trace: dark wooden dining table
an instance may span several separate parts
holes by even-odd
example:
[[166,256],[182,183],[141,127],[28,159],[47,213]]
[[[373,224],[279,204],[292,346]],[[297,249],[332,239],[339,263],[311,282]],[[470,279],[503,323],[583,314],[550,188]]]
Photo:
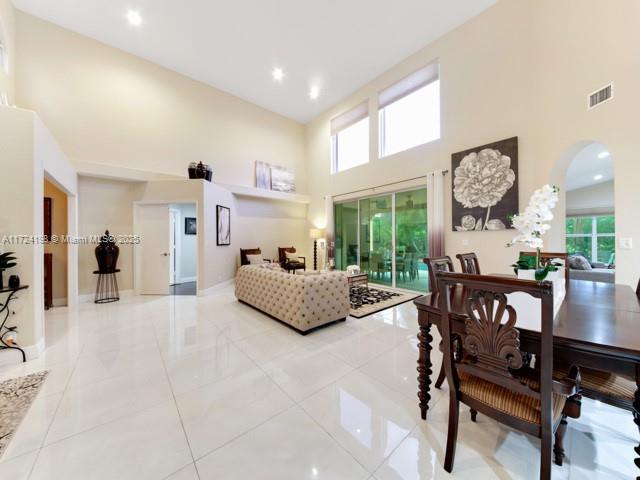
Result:
[[[640,429],[640,299],[630,286],[570,279],[566,289],[566,295],[554,319],[554,361],[561,361],[584,367],[589,367],[635,378],[637,389],[635,395],[633,421]],[[426,420],[429,407],[432,368],[431,353],[433,347],[432,324],[440,331],[439,293],[435,293],[420,297],[413,302],[417,308],[419,325],[418,394],[421,417]],[[460,287],[451,291],[451,316],[463,321],[466,316],[464,302],[469,293]],[[530,345],[535,352],[535,343],[540,341],[540,332],[519,328],[521,341]],[[640,463],[636,458],[636,466]]]

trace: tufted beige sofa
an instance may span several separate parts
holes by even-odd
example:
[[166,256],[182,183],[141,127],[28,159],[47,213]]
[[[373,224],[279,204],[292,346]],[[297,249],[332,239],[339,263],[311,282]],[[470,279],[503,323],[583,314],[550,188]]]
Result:
[[345,272],[331,272],[314,275],[295,275],[265,267],[248,265],[240,267],[235,278],[235,294],[237,299],[293,327],[301,333],[305,333],[316,327],[339,320],[343,320],[348,316],[350,307],[348,281]]

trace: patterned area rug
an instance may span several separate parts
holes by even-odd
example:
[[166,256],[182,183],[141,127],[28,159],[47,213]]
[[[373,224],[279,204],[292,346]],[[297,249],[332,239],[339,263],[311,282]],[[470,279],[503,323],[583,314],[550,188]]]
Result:
[[0,458],[10,441],[13,435],[35,398],[48,374],[48,370],[24,376],[15,378],[0,382]]
[[388,290],[359,286],[350,288],[350,316],[357,318],[361,318],[411,300],[412,300],[422,295],[420,294],[402,293]]

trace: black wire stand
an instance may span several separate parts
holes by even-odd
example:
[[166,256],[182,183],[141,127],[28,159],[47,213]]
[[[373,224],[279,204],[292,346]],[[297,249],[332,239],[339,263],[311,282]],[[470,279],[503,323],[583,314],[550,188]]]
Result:
[[97,270],[92,273],[98,275],[98,280],[95,293],[94,303],[99,304],[116,302],[120,300],[116,273],[120,272],[119,268],[113,270],[103,271]]
[[17,350],[21,352],[23,364],[26,361],[26,356],[24,350],[18,346],[15,342],[8,344],[4,341],[4,334],[8,332],[16,332],[17,326],[11,327],[6,326],[7,321],[11,313],[9,306],[11,301],[17,298],[16,294],[20,291],[28,288],[28,285],[24,285],[16,288],[6,288],[0,289],[0,294],[9,293],[4,303],[0,303],[0,319],[4,313],[4,317],[0,326],[0,350],[10,349],[13,350]]

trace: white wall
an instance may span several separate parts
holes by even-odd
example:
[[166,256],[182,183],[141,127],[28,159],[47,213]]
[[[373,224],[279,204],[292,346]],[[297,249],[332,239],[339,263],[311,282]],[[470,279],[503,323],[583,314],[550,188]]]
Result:
[[179,276],[176,282],[195,281],[196,277],[197,247],[197,235],[189,235],[185,234],[185,218],[189,217],[197,219],[196,204],[170,204],[170,208],[178,211],[178,229],[179,237],[177,241],[178,272]]
[[6,93],[10,102],[13,103],[14,97],[15,63],[15,10],[11,0],[0,0],[0,39],[6,43],[6,52],[9,58],[8,71],[6,72],[0,67],[0,94]]
[[[84,235],[99,234],[109,227],[112,234],[130,235],[135,233],[133,223],[133,204],[137,201],[160,201],[170,204],[176,202],[194,202],[203,194],[194,185],[204,184],[208,193],[198,204],[198,244],[209,249],[208,256],[213,263],[207,275],[207,288],[199,272],[199,289],[203,290],[234,277],[239,258],[239,249],[260,246],[266,258],[277,258],[277,247],[295,245],[301,254],[309,258],[310,250],[306,205],[272,200],[260,200],[232,195],[225,189],[209,182],[192,181],[130,182],[120,180],[104,179],[82,176],[79,181],[80,201],[80,233]],[[97,268],[94,251],[95,246],[80,245],[80,293],[91,294],[95,289],[95,276],[90,273]],[[232,227],[231,232],[232,246],[217,246],[215,234],[216,204],[231,206]],[[119,274],[119,283],[121,290],[133,290],[133,248],[128,245],[120,245]],[[205,227],[205,214],[210,219],[211,237],[205,241],[201,236]]]
[[[86,177],[79,177],[79,198],[78,211],[80,236],[103,235],[106,229],[114,236],[133,234],[133,202],[139,198],[142,183],[134,182],[127,182]],[[97,261],[95,255],[95,244],[81,244],[78,248],[78,265],[79,287],[80,294],[87,295],[95,292],[97,278],[92,272],[97,270]],[[118,266],[121,270],[118,280],[120,290],[125,292],[133,289],[133,247],[129,244],[121,244],[119,253]]]
[[[513,136],[519,136],[520,204],[523,209],[534,189],[550,182],[562,187],[566,170],[575,151],[595,140],[605,145],[615,161],[616,229],[620,237],[640,237],[640,224],[634,216],[640,165],[636,160],[637,145],[635,128],[640,101],[636,91],[640,80],[640,63],[630,60],[640,56],[639,3],[633,0],[619,0],[603,11],[596,0],[522,0],[500,2],[457,29],[447,34],[389,70],[307,125],[307,153],[312,201],[308,218],[321,224],[324,216],[323,197],[408,179],[438,169],[451,169],[451,153]],[[441,68],[441,140],[382,159],[377,159],[377,92],[437,58]],[[329,121],[335,116],[366,100],[370,101],[371,123],[371,163],[334,175],[330,174]],[[451,232],[451,193],[449,176],[446,192],[446,253],[452,256],[463,251],[476,251],[485,272],[507,272],[518,253],[504,246],[513,236],[513,232]],[[636,250],[621,250],[616,253],[619,260],[618,281],[635,286],[640,270],[640,256]],[[564,200],[557,209],[553,228],[546,241],[546,249],[553,250],[564,247]],[[611,81],[615,82],[615,99],[589,112],[586,107],[587,95]]]
[[615,210],[615,196],[614,181],[609,181],[586,187],[581,188],[566,192],[566,215],[577,215],[598,214],[613,213]]
[[[27,346],[29,356],[37,356],[44,345],[43,300],[43,245],[37,238],[43,235],[43,202],[45,170],[66,193],[75,199],[76,191],[75,175],[68,161],[45,126],[34,112],[10,107],[0,107],[0,130],[2,137],[0,144],[0,167],[3,172],[11,172],[0,176],[0,189],[3,193],[3,204],[0,210],[0,236],[20,235],[35,236],[37,241],[14,243],[0,246],[5,251],[12,251],[16,253],[18,264],[10,273],[20,275],[22,285],[29,285],[28,289],[20,294],[20,301],[15,304],[16,315],[11,321],[18,325],[20,344]],[[72,304],[76,302],[77,279],[74,248],[68,248],[68,295]],[[67,208],[69,235],[76,235],[76,218],[72,208]]]
[[237,236],[239,248],[261,248],[264,257],[273,260],[278,258],[278,247],[287,247],[294,246],[300,255],[307,257],[307,265],[311,265],[309,258],[310,249],[308,231],[310,227],[307,220],[307,206],[303,204],[292,203],[272,200],[264,200],[245,197],[239,197],[237,202],[238,230],[231,234]]
[[288,167],[295,172],[299,192],[306,192],[306,164],[304,154],[304,126],[226,93],[136,57],[21,12],[16,12],[16,54],[20,60],[16,65],[16,100],[19,105],[38,111],[71,159],[85,172],[86,165],[98,164],[139,169],[186,177],[189,161],[201,161],[212,165],[216,182],[254,187],[254,161],[259,160]]

